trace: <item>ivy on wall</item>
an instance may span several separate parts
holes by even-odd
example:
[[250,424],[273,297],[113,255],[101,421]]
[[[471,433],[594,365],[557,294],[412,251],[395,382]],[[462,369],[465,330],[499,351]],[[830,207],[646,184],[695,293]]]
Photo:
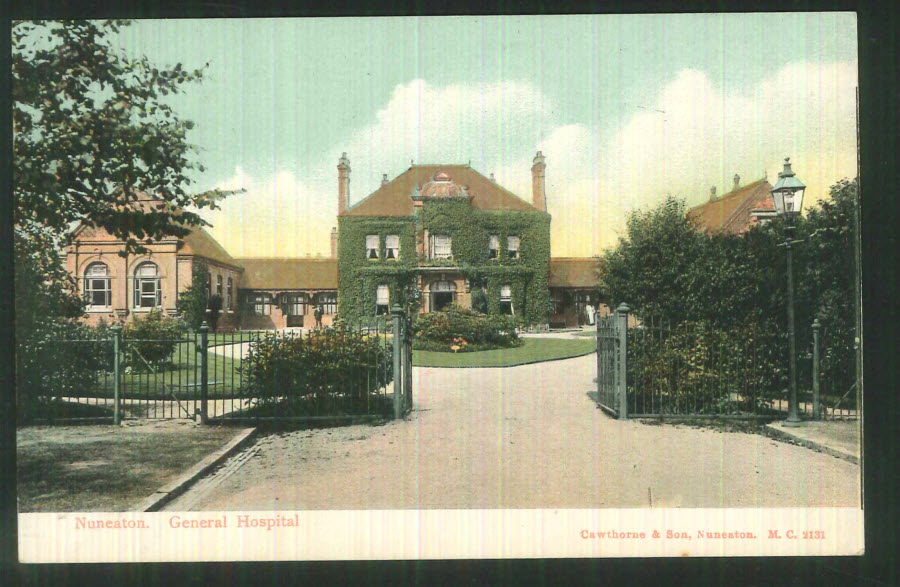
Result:
[[[406,295],[408,282],[415,276],[416,259],[415,223],[413,217],[339,217],[338,262],[338,316],[349,318],[374,315],[377,285],[384,283],[389,286],[391,304],[398,301],[402,306],[407,304]],[[399,260],[386,260],[385,240],[387,235],[400,235]],[[366,258],[366,235],[379,235],[379,259],[371,260]]]
[[[547,322],[549,303],[548,277],[550,250],[550,216],[544,212],[516,211],[484,211],[471,208],[467,199],[436,199],[427,201],[417,214],[407,217],[339,217],[338,269],[339,273],[338,313],[345,317],[373,315],[375,307],[375,293],[378,284],[388,284],[392,303],[396,301],[413,310],[417,308],[418,302],[415,279],[417,265],[457,267],[474,289],[485,288],[489,313],[499,313],[501,285],[510,285],[514,312],[525,324],[543,324]],[[452,260],[416,259],[416,231],[426,230],[431,234],[449,234],[452,238]],[[395,261],[385,260],[385,237],[390,234],[400,234],[400,259]],[[367,260],[365,237],[371,234],[379,234],[379,260]],[[520,236],[519,257],[512,259],[508,258],[507,241],[508,236]],[[498,235],[500,247],[499,259],[489,259],[489,240],[491,235]]]

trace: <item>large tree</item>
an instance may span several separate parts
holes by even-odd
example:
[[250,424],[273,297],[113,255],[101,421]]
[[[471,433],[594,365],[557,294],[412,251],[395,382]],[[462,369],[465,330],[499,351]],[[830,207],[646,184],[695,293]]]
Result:
[[[13,164],[17,383],[23,393],[23,381],[37,381],[30,371],[39,368],[47,336],[56,323],[81,316],[82,308],[74,281],[65,271],[60,252],[77,223],[102,227],[126,243],[125,252],[142,251],[142,243],[168,236],[184,236],[191,228],[204,224],[196,209],[213,206],[225,193],[218,190],[192,195],[193,171],[203,171],[186,136],[193,123],[178,117],[168,99],[202,77],[202,70],[187,71],[180,63],[168,68],[156,66],[145,57],[126,56],[115,45],[116,34],[129,22],[121,21],[14,22],[12,29]],[[157,196],[161,205],[152,209],[134,205],[138,190]]]

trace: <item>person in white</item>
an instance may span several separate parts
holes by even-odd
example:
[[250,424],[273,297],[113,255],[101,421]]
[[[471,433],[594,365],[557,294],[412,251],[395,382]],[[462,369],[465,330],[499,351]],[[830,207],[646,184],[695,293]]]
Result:
[[587,317],[589,325],[594,325],[595,317],[595,307],[591,304],[587,304],[586,309]]

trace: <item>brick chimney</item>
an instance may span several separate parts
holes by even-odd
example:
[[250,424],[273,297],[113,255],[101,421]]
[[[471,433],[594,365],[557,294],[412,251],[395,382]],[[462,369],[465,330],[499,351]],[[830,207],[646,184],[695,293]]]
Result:
[[382,178],[381,185],[385,185],[389,183],[388,177],[386,173],[384,173]]
[[531,169],[533,180],[533,206],[538,209],[546,212],[545,183],[545,170],[546,168],[545,159],[541,151],[538,151],[533,161],[533,165]]
[[349,198],[350,170],[349,160],[344,152],[340,159],[337,167],[338,171],[338,215],[342,215],[349,208]]
[[733,190],[738,190],[740,186],[740,176],[737,174],[735,174],[733,179],[734,181],[734,185]]
[[338,231],[337,227],[332,227],[331,234],[331,258],[337,258],[338,236]]
[[712,186],[710,190],[710,195],[709,200],[712,201],[716,200],[716,187]]

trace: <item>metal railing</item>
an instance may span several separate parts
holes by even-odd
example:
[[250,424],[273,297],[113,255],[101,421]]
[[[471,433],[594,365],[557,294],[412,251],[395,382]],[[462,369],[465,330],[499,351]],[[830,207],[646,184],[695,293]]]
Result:
[[117,424],[124,418],[195,418],[201,421],[293,419],[314,420],[366,417],[402,417],[412,409],[412,348],[408,316],[397,306],[391,315],[359,319],[332,327],[302,331],[210,333],[204,325],[198,332],[157,339],[129,339],[118,326],[110,329],[107,337],[52,340],[44,349],[66,359],[53,361],[42,373],[39,390],[30,401],[65,403],[68,412],[82,415],[71,419],[111,419]]
[[[779,357],[783,333],[766,331],[752,324],[723,330],[692,322],[674,323],[662,318],[645,316],[640,319],[629,319],[629,308],[623,303],[615,314],[597,319],[597,399],[601,408],[618,418],[714,417],[719,418],[781,418],[788,412],[786,374]],[[821,367],[819,354],[819,328],[817,322],[813,327],[812,377],[799,396],[799,414],[808,419],[858,418],[857,398],[852,355],[843,358],[847,363],[842,370],[833,364],[827,374]]]

